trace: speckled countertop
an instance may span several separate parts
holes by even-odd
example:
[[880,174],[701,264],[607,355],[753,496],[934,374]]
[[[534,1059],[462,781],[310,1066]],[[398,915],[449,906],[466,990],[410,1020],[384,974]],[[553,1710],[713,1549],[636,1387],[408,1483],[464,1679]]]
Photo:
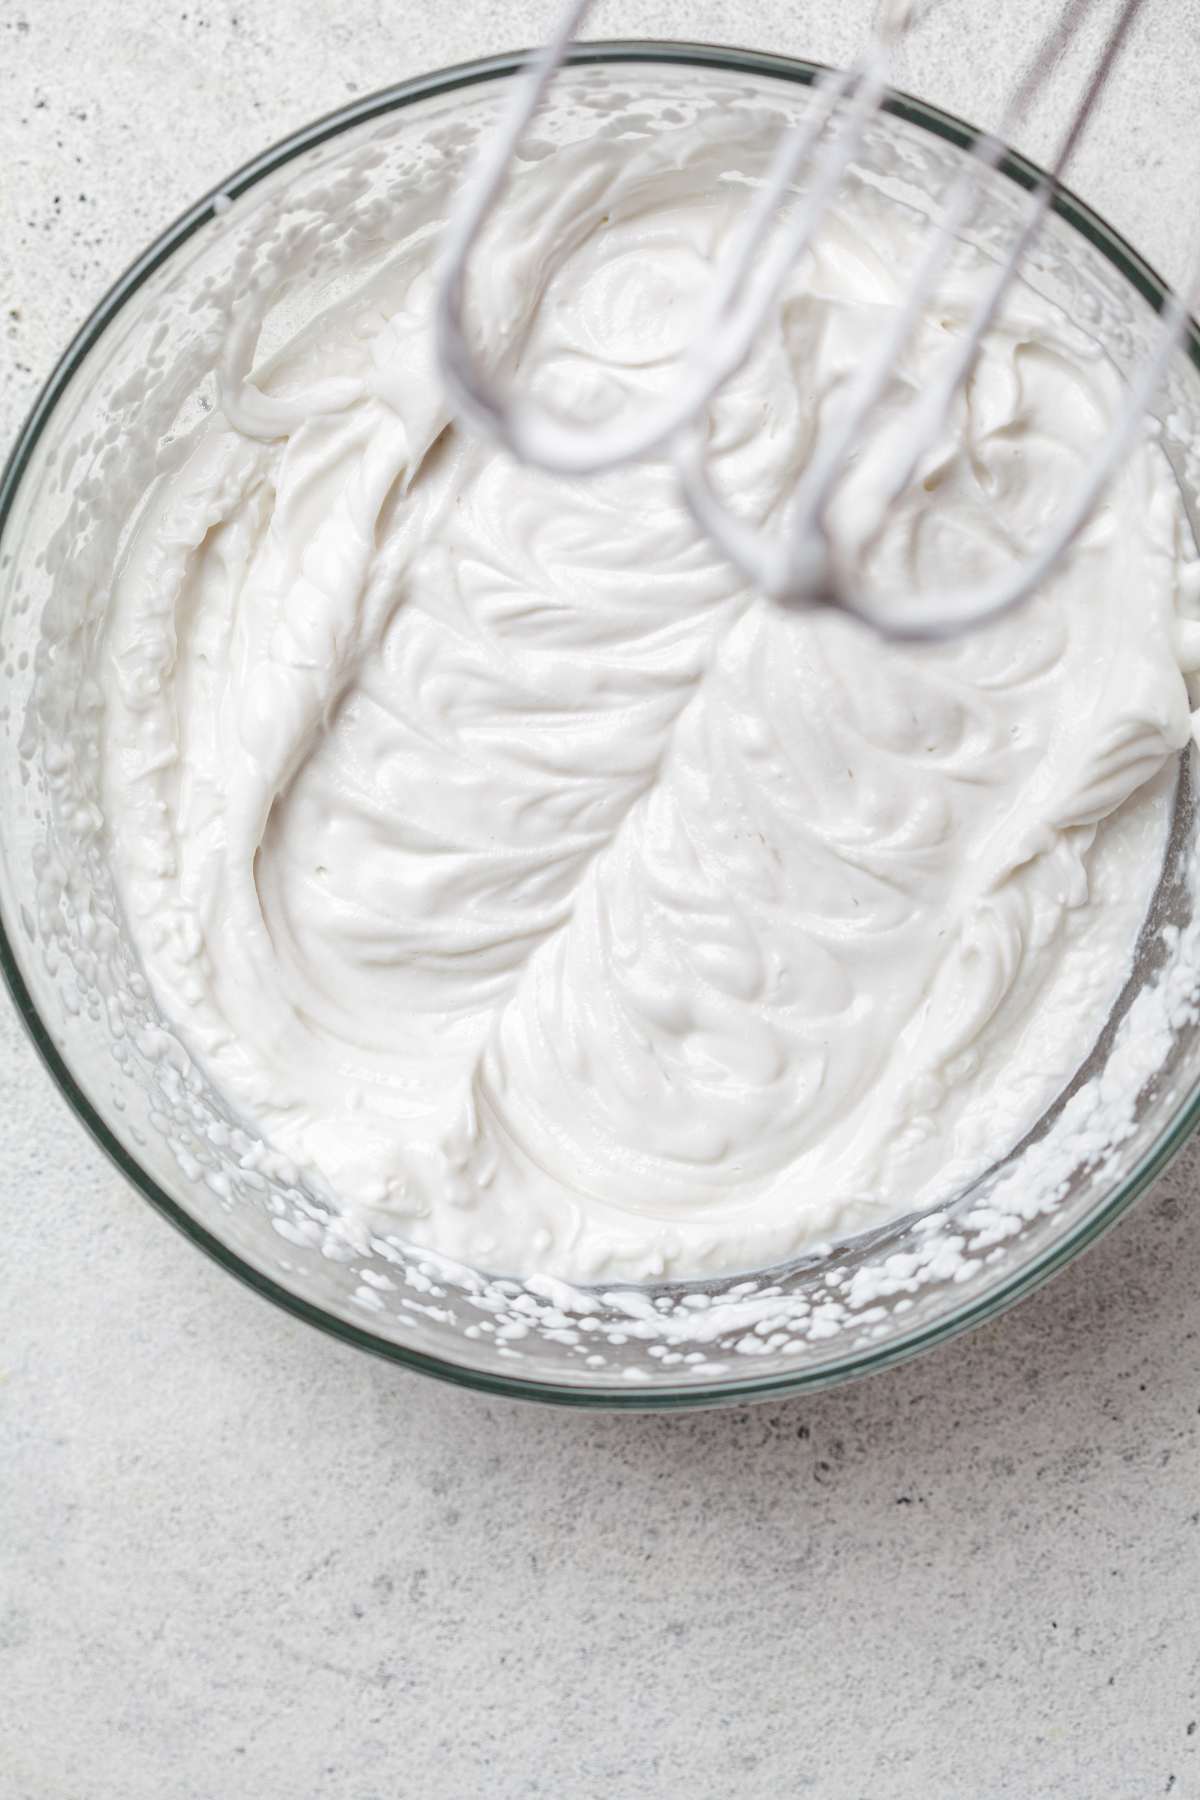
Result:
[[[899,1371],[810,1401],[676,1418],[565,1415],[458,1393],[375,1363],[279,1314],[210,1265],[121,1184],[69,1116],[1,1004],[3,1240],[0,1273],[0,1800],[620,1800],[818,1795],[821,1800],[1107,1800],[1200,1793],[1200,1159],[1185,1155],[1117,1231],[1014,1314]],[[534,38],[544,7],[422,0],[0,0],[0,428],[8,442],[56,352],[110,279],[189,199],[287,128],[385,80]],[[1081,190],[1170,272],[1178,272],[1199,207],[1200,10],[1194,0],[1153,0],[1076,178]],[[993,118],[1005,71],[1019,64],[1053,0],[937,4],[905,81],[968,116]],[[697,37],[837,57],[853,42],[865,4],[631,3],[601,7],[594,33]],[[1064,69],[1021,141],[1043,153],[1071,82]]]

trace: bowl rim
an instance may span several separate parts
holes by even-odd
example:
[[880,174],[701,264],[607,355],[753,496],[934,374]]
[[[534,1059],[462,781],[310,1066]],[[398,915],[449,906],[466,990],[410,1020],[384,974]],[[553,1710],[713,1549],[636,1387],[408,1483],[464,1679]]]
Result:
[[[120,1141],[74,1077],[34,1001],[14,950],[14,934],[0,911],[0,972],[34,1048],[75,1115],[123,1176],[163,1217],[220,1266],[283,1310],[345,1343],[453,1385],[501,1396],[589,1408],[634,1411],[726,1405],[814,1391],[898,1364],[1002,1313],[1062,1268],[1113,1224],[1166,1166],[1200,1121],[1200,1082],[1195,1085],[1123,1182],[1039,1255],[942,1319],[901,1331],[884,1345],[854,1349],[814,1369],[651,1388],[603,1384],[579,1386],[475,1368],[398,1344],[312,1302],[246,1261],[161,1188]],[[135,293],[192,235],[265,177],[336,135],[416,102],[510,76],[524,64],[530,52],[516,51],[463,62],[384,87],[335,109],[290,133],[240,167],[176,218],[105,292],[53,367],[20,430],[0,476],[0,544],[21,483],[58,402],[100,337]],[[664,64],[757,75],[808,88],[827,70],[825,64],[727,45],[654,39],[584,41],[570,49],[567,64]],[[1086,203],[1058,182],[1050,206],[1102,254],[1156,312],[1161,310],[1170,291],[1153,267]],[[883,110],[965,150],[982,134],[961,118],[904,92],[889,90]],[[1007,148],[996,166],[999,173],[1028,191],[1049,179],[1037,164]],[[1200,331],[1191,319],[1183,349],[1200,370]]]

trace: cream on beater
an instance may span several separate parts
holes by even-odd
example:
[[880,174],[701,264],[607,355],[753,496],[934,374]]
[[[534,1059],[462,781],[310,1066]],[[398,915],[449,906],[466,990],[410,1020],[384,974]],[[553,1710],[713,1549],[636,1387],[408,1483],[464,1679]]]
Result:
[[[684,515],[669,467],[654,463],[572,483],[536,474],[449,425],[428,342],[434,241],[423,231],[295,338],[197,430],[188,458],[150,492],[115,579],[101,678],[106,711],[104,805],[123,906],[159,1002],[232,1102],[348,1213],[386,1214],[404,1238],[492,1270],[606,1280],[749,1270],[947,1198],[1021,1140],[1085,1058],[1120,991],[1163,855],[1174,757],[1190,735],[1182,625],[1188,532],[1170,467],[1149,443],[1130,460],[1065,566],[1027,610],[942,647],[900,650],[839,616],[789,614],[745,589]],[[484,309],[541,385],[600,419],[661,392],[743,202],[715,115],[675,135],[660,171],[613,142],[525,163],[492,250]],[[876,554],[892,585],[982,578],[1016,557],[1072,490],[1081,460],[1121,409],[1118,374],[1049,303],[1015,290],[937,457],[895,512]],[[916,258],[917,225],[902,207],[860,184],[844,195],[758,350],[713,411],[716,476],[749,517],[777,507]],[[948,354],[985,266],[965,252],[894,374],[897,410]]]

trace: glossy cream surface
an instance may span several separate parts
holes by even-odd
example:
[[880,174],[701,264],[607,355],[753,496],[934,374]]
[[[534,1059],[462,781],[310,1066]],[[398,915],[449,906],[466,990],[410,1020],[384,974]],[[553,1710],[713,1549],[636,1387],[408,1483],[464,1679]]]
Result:
[[[398,221],[397,250],[240,382],[147,496],[114,579],[99,682],[105,707],[104,812],[125,915],[160,1005],[229,1099],[311,1183],[356,1218],[384,1217],[406,1239],[490,1270],[601,1281],[754,1269],[953,1195],[1030,1131],[1088,1054],[1121,989],[1163,855],[1176,754],[1190,735],[1181,591],[1187,532],[1170,467],[1151,443],[1134,455],[1063,571],[1019,614],[944,646],[897,649],[837,615],[793,615],[748,591],[684,514],[665,463],[571,483],[531,472],[449,422],[430,347],[434,236]],[[664,393],[721,249],[746,206],[717,118],[673,135],[665,162],[606,143],[524,164],[477,299],[517,378],[596,419]],[[1117,373],[1049,303],[1020,288],[989,338],[967,394],[875,554],[891,585],[930,588],[1004,568],[1053,516],[1121,405]],[[910,271],[920,243],[915,218],[864,185],[847,191],[752,359],[714,409],[712,441],[719,483],[746,514],[769,523]],[[899,365],[880,420],[886,435],[962,331],[983,267],[963,255]]]

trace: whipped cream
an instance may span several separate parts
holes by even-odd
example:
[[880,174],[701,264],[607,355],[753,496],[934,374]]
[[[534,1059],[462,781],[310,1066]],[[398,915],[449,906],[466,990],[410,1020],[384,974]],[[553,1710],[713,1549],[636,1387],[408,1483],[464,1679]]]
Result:
[[[607,1282],[767,1268],[814,1244],[945,1202],[1021,1141],[1071,1079],[1112,1012],[1162,862],[1176,754],[1189,739],[1186,522],[1169,464],[1149,442],[1132,458],[1063,569],[1021,613],[942,647],[896,649],[839,615],[789,613],[748,591],[684,515],[669,467],[655,463],[571,483],[522,468],[450,423],[431,354],[433,232],[423,217],[399,247],[247,376],[252,321],[227,353],[219,407],[145,497],[115,574],[99,674],[105,712],[102,810],[126,919],[159,1004],[222,1090],[309,1183],[352,1216],[386,1215],[404,1238],[479,1268]],[[613,140],[543,155],[532,145],[487,249],[479,312],[514,377],[597,421],[663,394],[747,195],[730,173],[730,128],[716,113],[635,152]],[[941,444],[872,553],[891,586],[918,589],[992,574],[1026,552],[1121,409],[1118,373],[1049,303],[1018,286]],[[913,265],[920,237],[913,214],[864,183],[848,188],[755,354],[713,409],[716,478],[747,516],[769,522]],[[985,265],[965,249],[895,372],[881,442],[963,329]]]

